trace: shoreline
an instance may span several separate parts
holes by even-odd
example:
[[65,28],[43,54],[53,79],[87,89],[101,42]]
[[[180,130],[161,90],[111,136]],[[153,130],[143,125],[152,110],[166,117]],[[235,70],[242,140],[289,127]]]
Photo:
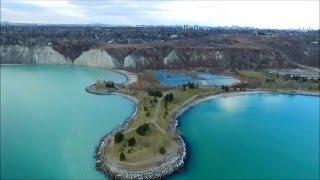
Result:
[[103,67],[87,66],[80,65],[68,64],[1,64],[0,62],[0,66],[20,66],[29,65],[27,66],[34,65],[65,65],[69,66],[69,65],[82,67],[93,68],[103,69],[115,72],[123,75],[124,77],[125,75],[126,81],[124,82],[119,84],[126,86],[130,86],[129,85],[138,81],[138,77],[136,73],[135,73],[120,69],[116,69]]
[[101,95],[116,94],[120,95],[132,100],[136,103],[136,111],[119,126],[116,127],[111,131],[101,138],[100,143],[96,149],[96,156],[97,162],[96,166],[97,170],[103,174],[112,178],[129,179],[151,179],[162,178],[176,172],[183,167],[186,162],[187,158],[187,146],[183,139],[181,135],[178,134],[176,130],[179,125],[178,118],[185,112],[192,107],[204,101],[212,99],[227,97],[247,95],[256,94],[273,93],[280,94],[297,95],[316,96],[320,96],[319,93],[306,92],[302,91],[287,91],[273,90],[253,89],[245,91],[227,92],[213,92],[208,94],[200,95],[191,101],[184,104],[172,113],[169,128],[167,132],[177,137],[177,143],[182,150],[178,155],[170,160],[163,163],[159,165],[156,165],[146,170],[138,171],[140,170],[126,170],[116,166],[110,163],[105,164],[103,156],[105,148],[106,148],[115,134],[116,133],[127,128],[135,119],[135,117],[139,112],[138,103],[139,105],[139,100],[133,96],[129,95],[124,92],[119,92],[112,90],[108,92],[100,92],[93,89],[92,85],[86,88],[87,92]]
[[94,156],[96,159],[96,169],[104,175],[114,178],[127,179],[154,179],[163,177],[167,175],[171,174],[181,168],[184,164],[186,156],[186,145],[181,137],[177,135],[177,143],[182,150],[179,155],[175,157],[170,160],[163,163],[161,165],[152,167],[149,169],[141,171],[131,171],[122,169],[115,166],[110,163],[105,163],[108,165],[105,165],[104,159],[102,156],[104,155],[104,151],[108,145],[111,141],[114,135],[118,132],[126,129],[134,120],[139,111],[139,100],[133,96],[127,94],[123,92],[118,92],[113,90],[101,92],[96,90],[91,85],[86,88],[86,92],[98,95],[104,95],[117,94],[125,97],[132,100],[136,103],[136,111],[119,126],[115,127],[111,131],[101,138],[100,143],[96,148],[96,155]]

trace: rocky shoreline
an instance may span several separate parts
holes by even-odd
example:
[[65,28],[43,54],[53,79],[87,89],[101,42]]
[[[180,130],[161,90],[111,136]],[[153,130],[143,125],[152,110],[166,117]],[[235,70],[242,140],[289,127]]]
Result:
[[86,88],[86,92],[98,95],[103,95],[118,94],[132,100],[137,104],[135,113],[128,118],[123,124],[115,128],[103,137],[100,141],[100,145],[96,149],[96,153],[95,157],[97,160],[96,169],[101,172],[105,175],[117,179],[156,179],[170,174],[180,169],[184,164],[186,156],[186,152],[187,152],[185,143],[181,137],[176,135],[177,139],[176,141],[179,146],[181,150],[178,154],[178,156],[172,157],[168,157],[164,163],[157,165],[146,170],[140,171],[137,170],[133,171],[126,170],[116,166],[113,164],[104,162],[104,152],[109,143],[111,143],[112,139],[116,133],[125,129],[129,126],[132,121],[134,121],[135,116],[139,111],[138,107],[139,101],[138,99],[132,96],[125,93],[119,92],[113,90],[109,91],[99,91],[92,87],[95,85],[92,85]]
[[201,102],[211,99],[234,96],[254,94],[271,93],[285,94],[298,95],[319,96],[319,93],[315,93],[299,91],[289,91],[269,90],[257,89],[238,92],[214,92],[197,96],[195,98],[179,107],[176,111],[171,114],[171,123],[169,126],[168,134],[169,133],[177,137],[177,143],[181,149],[177,156],[173,157],[166,158],[165,162],[159,165],[156,165],[145,170],[126,170],[113,164],[109,162],[104,162],[104,152],[109,143],[111,143],[113,138],[116,133],[125,129],[129,126],[132,121],[134,121],[135,116],[139,111],[138,106],[139,100],[125,92],[120,92],[116,90],[106,91],[97,91],[92,85],[86,88],[86,92],[101,95],[118,94],[132,100],[137,104],[135,113],[126,120],[122,125],[115,128],[109,133],[103,137],[100,141],[100,145],[96,148],[96,156],[97,161],[96,166],[97,170],[101,172],[106,176],[117,179],[157,179],[171,174],[175,172],[183,167],[185,163],[187,156],[187,149],[186,144],[181,136],[177,134],[176,129],[178,126],[178,119],[185,111]]

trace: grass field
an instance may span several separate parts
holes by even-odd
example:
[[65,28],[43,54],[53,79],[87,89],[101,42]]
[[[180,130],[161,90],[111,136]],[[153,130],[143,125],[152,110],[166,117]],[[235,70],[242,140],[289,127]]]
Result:
[[[244,79],[248,82],[248,87],[251,88],[258,88],[273,89],[278,90],[276,89],[287,90],[294,90],[313,91],[319,91],[319,82],[314,81],[310,80],[304,82],[300,80],[284,80],[284,78],[280,76],[278,78],[276,74],[274,74],[269,73],[266,71],[257,71],[249,70],[247,71],[239,71],[237,72],[238,76],[239,76]],[[275,81],[271,81],[267,82],[267,79],[272,79]]]
[[[155,164],[160,163],[166,159],[164,158],[174,156],[181,150],[177,143],[177,136],[172,134],[168,133],[168,126],[172,120],[170,114],[179,108],[182,104],[195,96],[219,91],[219,88],[205,87],[200,87],[192,89],[186,88],[185,92],[181,89],[175,89],[164,92],[162,97],[157,97],[156,100],[153,96],[149,96],[147,92],[136,92],[135,95],[139,100],[139,111],[134,120],[126,130],[122,131],[124,138],[121,142],[117,143],[113,141],[105,153],[105,158],[108,162],[117,163],[117,165],[123,166],[127,169],[136,169],[150,167],[150,164]],[[148,122],[150,124],[150,128],[144,136],[139,135],[136,131],[137,127]],[[173,101],[167,102],[167,109],[165,106],[165,95],[170,93],[173,93]],[[128,139],[134,137],[136,143],[133,147],[128,145]],[[120,153],[125,154],[125,160],[120,161]],[[160,153],[160,148],[166,149],[164,154]]]

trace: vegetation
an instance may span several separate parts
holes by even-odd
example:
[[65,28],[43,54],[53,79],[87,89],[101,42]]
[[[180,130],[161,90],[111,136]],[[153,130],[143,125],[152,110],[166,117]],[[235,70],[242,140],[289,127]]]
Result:
[[148,93],[149,96],[160,97],[162,97],[163,94],[162,93],[160,90],[154,90],[156,91],[149,90]]
[[241,83],[242,87],[241,88],[245,90],[245,88],[261,88],[272,89],[293,90],[294,90],[317,91],[319,91],[319,85],[320,81],[318,80],[307,79],[302,77],[296,76],[285,75],[281,76],[278,74],[273,74],[269,73],[266,71],[251,71],[247,70],[249,71],[237,71],[237,74],[241,77],[247,81],[247,83]]
[[124,161],[126,158],[125,154],[122,152],[120,154],[120,161]]
[[186,89],[186,84],[182,84],[182,91],[185,91]]
[[147,132],[150,128],[150,124],[145,123],[145,124],[140,125],[136,130],[137,134],[142,135],[140,136],[145,136]]
[[[147,68],[163,68],[162,64],[158,62],[158,58],[168,53],[173,49],[179,49],[183,59],[190,59],[197,52],[201,51],[210,62],[198,55],[199,63],[195,64],[190,61],[186,64],[188,67],[195,66],[236,69],[261,69],[274,67],[275,68],[294,66],[289,60],[302,64],[319,67],[319,30],[304,31],[286,30],[258,30],[250,28],[213,28],[185,29],[175,26],[168,27],[160,26],[136,27],[129,27],[89,26],[81,26],[74,25],[70,26],[52,25],[11,25],[1,23],[0,41],[2,46],[11,45],[36,46],[50,46],[63,55],[73,60],[80,56],[82,52],[93,48],[100,49],[105,49],[114,55],[116,59],[123,60],[126,55],[137,52],[151,56],[154,61]],[[224,52],[221,58],[215,54],[218,46]],[[197,47],[196,52],[189,47]],[[173,34],[175,38],[171,39]]]
[[159,148],[159,153],[161,154],[165,154],[166,152],[165,148],[163,146]]
[[164,99],[166,102],[170,102],[173,101],[174,98],[172,93],[170,93],[166,94],[166,96],[164,98]]
[[115,83],[111,81],[107,81],[109,82],[105,82],[105,87],[108,88],[114,88],[115,87]]
[[229,92],[230,90],[229,86],[227,85],[222,85],[221,88],[223,90],[226,92]]
[[[162,98],[157,98],[158,102],[155,103],[153,100],[155,96],[149,96],[149,92],[143,92],[137,91],[135,95],[140,100],[139,107],[142,110],[137,115],[134,121],[129,125],[128,129],[123,131],[124,139],[127,139],[127,141],[122,140],[120,143],[114,143],[111,147],[107,149],[106,156],[107,160],[115,162],[119,160],[119,152],[126,152],[126,156],[125,161],[130,163],[153,162],[157,163],[159,159],[163,159],[163,154],[168,155],[173,155],[179,152],[180,148],[176,142],[175,137],[167,133],[171,120],[171,113],[189,99],[195,96],[202,95],[218,91],[220,89],[209,87],[202,87],[190,89],[188,86],[185,90],[179,89],[162,95]],[[149,113],[149,117],[144,114]],[[144,110],[146,106],[147,111]],[[129,166],[128,164],[123,166]],[[145,167],[142,164],[141,167]],[[144,164],[147,166],[148,163]],[[134,140],[129,140],[133,138]],[[130,142],[134,141],[134,143]]]
[[119,132],[118,131],[115,135],[114,139],[115,143],[120,143],[124,138],[124,137],[123,133]]
[[136,141],[134,137],[133,137],[129,139],[128,140],[128,146],[131,147],[135,145],[136,143]]

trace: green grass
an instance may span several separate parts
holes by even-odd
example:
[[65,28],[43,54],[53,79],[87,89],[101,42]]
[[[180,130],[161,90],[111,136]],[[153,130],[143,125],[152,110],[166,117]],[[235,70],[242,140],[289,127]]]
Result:
[[[261,88],[279,90],[298,90],[298,89],[306,91],[319,91],[319,87],[318,83],[314,82],[309,82],[311,81],[304,82],[293,80],[285,80],[281,77],[282,76],[278,77],[274,74],[269,73],[265,71],[255,71],[249,70],[251,71],[238,71],[238,74],[243,78],[247,80],[249,88]],[[266,79],[275,79],[275,82],[266,82]]]

